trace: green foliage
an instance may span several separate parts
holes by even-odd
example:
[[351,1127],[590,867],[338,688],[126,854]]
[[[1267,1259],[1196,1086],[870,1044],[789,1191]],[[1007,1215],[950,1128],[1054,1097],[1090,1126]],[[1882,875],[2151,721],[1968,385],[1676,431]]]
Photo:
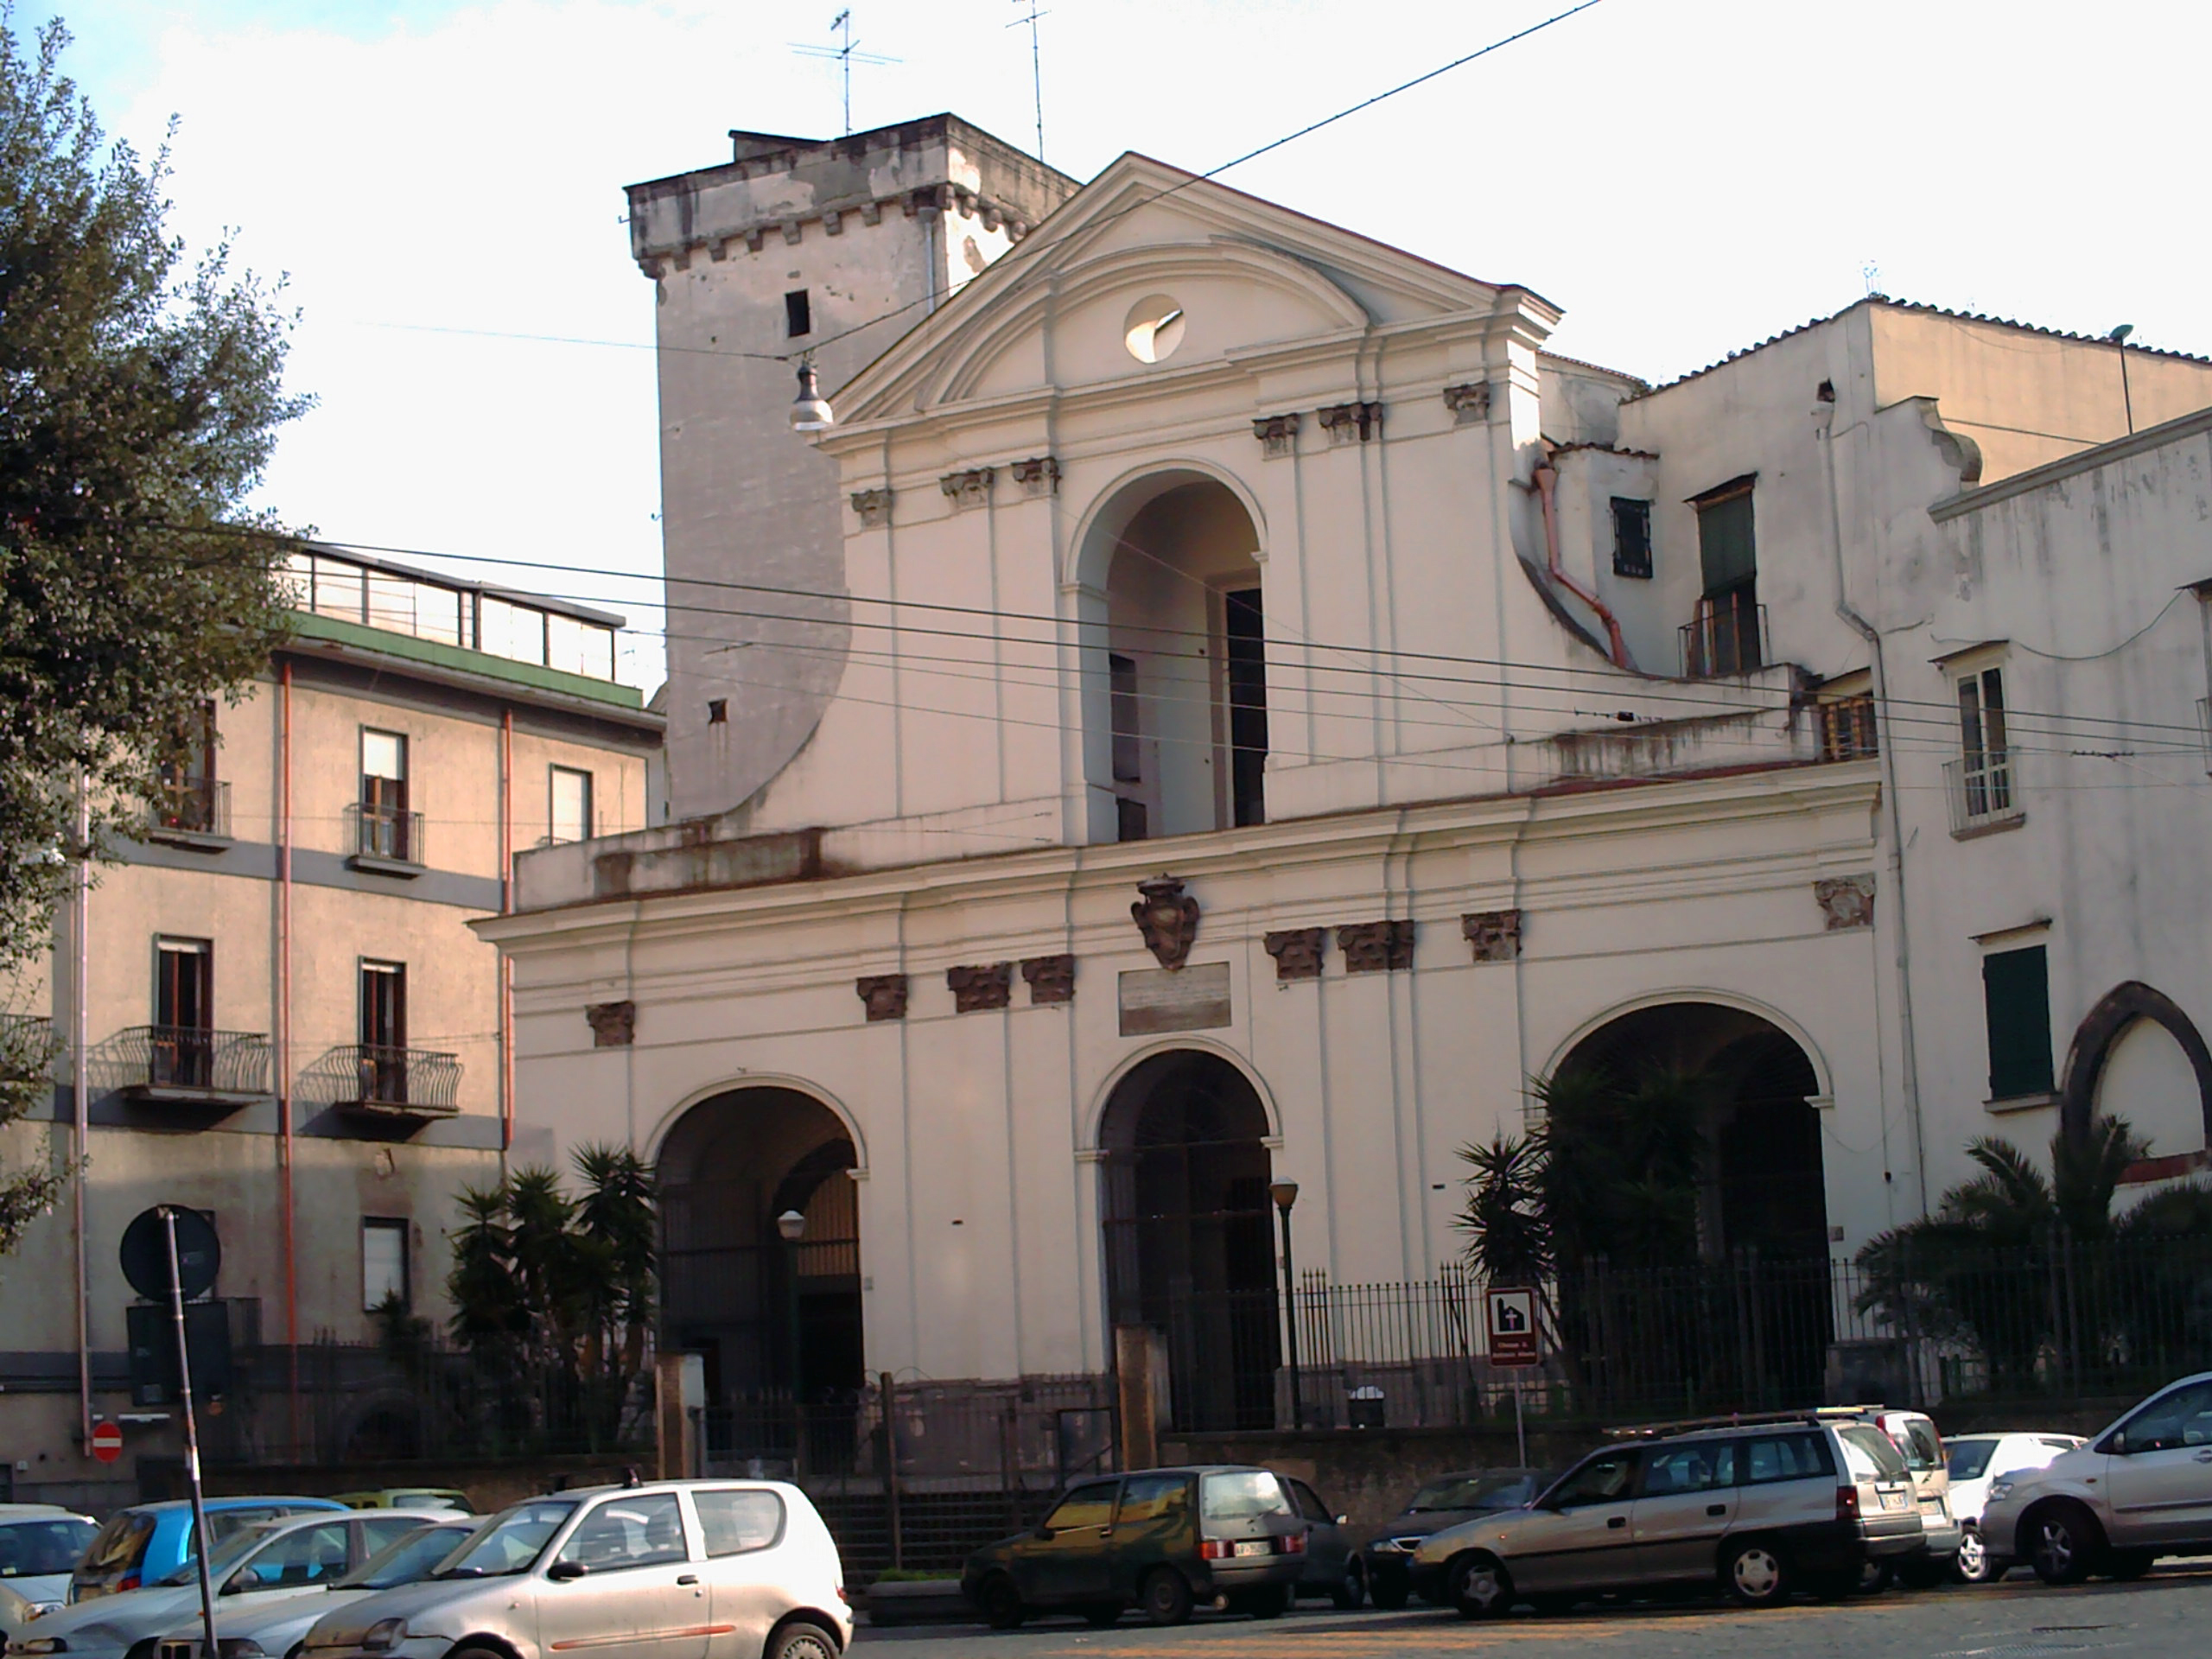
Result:
[[[56,1048],[46,1021],[0,1013],[0,1128],[21,1119],[52,1095],[51,1067]],[[0,1161],[0,1259],[12,1253],[32,1221],[49,1212],[60,1194],[67,1173],[50,1160],[13,1166]]]
[[452,1335],[502,1393],[496,1412],[507,1437],[551,1426],[531,1418],[573,1415],[593,1447],[619,1444],[630,1427],[658,1300],[658,1194],[650,1169],[630,1148],[592,1144],[577,1149],[572,1160],[582,1194],[570,1198],[554,1171],[537,1166],[515,1169],[496,1187],[465,1189],[461,1196],[462,1224],[451,1235],[454,1262],[447,1283],[453,1305]]
[[[13,28],[13,5],[0,5],[0,980],[19,971],[50,945],[49,912],[74,877],[73,863],[143,824],[164,753],[198,705],[244,686],[281,634],[283,604],[277,569],[294,545],[267,517],[244,511],[282,426],[308,407],[280,387],[290,321],[269,287],[231,270],[227,244],[188,265],[181,243],[166,232],[167,149],[144,162],[126,144],[106,145],[92,111],[57,65],[69,37],[59,21],[46,24],[28,52]],[[0,1252],[51,1201],[50,1171],[0,1172]],[[44,1090],[18,1077],[0,1089],[0,1125],[21,1116]],[[81,778],[90,834],[78,831]]]

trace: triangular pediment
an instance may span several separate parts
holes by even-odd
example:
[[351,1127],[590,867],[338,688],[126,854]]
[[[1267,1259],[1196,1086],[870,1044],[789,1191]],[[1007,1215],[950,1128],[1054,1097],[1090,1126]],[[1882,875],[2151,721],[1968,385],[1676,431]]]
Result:
[[[862,371],[836,395],[842,429],[900,422],[920,413],[1039,391],[1112,385],[1195,366],[1250,359],[1359,338],[1377,328],[1494,314],[1502,289],[1139,155],[1116,161],[1029,235]],[[1181,335],[1172,353],[1150,365],[1133,355],[1126,337],[1147,302],[1165,300],[1179,309]]]

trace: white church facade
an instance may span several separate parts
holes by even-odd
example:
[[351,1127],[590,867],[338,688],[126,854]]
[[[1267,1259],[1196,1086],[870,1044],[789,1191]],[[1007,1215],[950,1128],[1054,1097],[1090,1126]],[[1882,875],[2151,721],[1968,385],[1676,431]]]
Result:
[[[2212,824],[2203,729],[2212,538],[2212,365],[1872,299],[1663,389],[1548,353],[1557,308],[1134,156],[1078,188],[949,118],[818,146],[740,137],[736,162],[632,191],[636,250],[660,297],[671,515],[671,628],[692,640],[669,687],[674,823],[524,856],[517,913],[477,924],[512,963],[519,1159],[624,1138],[654,1159],[666,1192],[666,1340],[704,1352],[718,1402],[766,1389],[1106,1371],[1121,1324],[1166,1329],[1185,1427],[1275,1420],[1276,1182],[1294,1180],[1297,1263],[1344,1284],[1426,1281],[1459,1254],[1464,1147],[1524,1124],[1535,1079],[1647,1056],[1726,1071],[1700,1236],[1710,1253],[1839,1258],[1929,1206],[1987,1132],[2034,1147],[2097,1109],[2128,1110],[2174,1174],[2202,1164],[2212,1115],[2212,982],[2199,849]],[[788,391],[714,379],[734,317],[788,350],[818,327],[835,424],[809,440],[782,425]],[[911,306],[879,341],[823,324],[852,264],[887,270],[855,319]],[[808,512],[807,550],[777,537]]]

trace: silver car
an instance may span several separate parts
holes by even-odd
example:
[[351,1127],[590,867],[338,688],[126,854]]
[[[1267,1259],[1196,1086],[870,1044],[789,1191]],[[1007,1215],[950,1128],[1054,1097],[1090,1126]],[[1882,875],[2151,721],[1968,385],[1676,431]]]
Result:
[[2061,1452],[2044,1467],[1999,1477],[1991,1484],[1982,1520],[1982,1538],[1993,1560],[2026,1560],[2048,1585],[2074,1584],[2095,1573],[2122,1580],[2140,1577],[2160,1557],[2212,1553],[2212,1371],[2181,1379],[2160,1390],[2080,1448]]
[[853,1624],[836,1548],[817,1512],[799,1489],[782,1483],[708,1480],[655,1483],[544,1496],[512,1506],[484,1523],[424,1581],[375,1594],[325,1617],[307,1636],[302,1659],[551,1659],[585,1649],[620,1648],[625,1659],[834,1659],[849,1642]]
[[[435,1515],[408,1510],[418,1528],[385,1548],[357,1570],[331,1581],[323,1594],[261,1599],[241,1610],[223,1609],[217,1632],[220,1659],[296,1659],[311,1627],[329,1613],[376,1592],[423,1580],[472,1534],[479,1523],[472,1517],[440,1522]],[[151,1659],[200,1659],[206,1648],[197,1613],[161,1639]]]
[[[321,1510],[257,1523],[219,1544],[207,1560],[216,1595],[219,1641],[225,1621],[261,1604],[318,1592],[399,1538],[425,1524],[420,1514],[367,1515],[340,1510]],[[76,1603],[35,1620],[7,1642],[7,1659],[122,1659],[136,1644],[150,1642],[194,1616],[200,1604],[197,1560],[188,1560],[156,1585]]]

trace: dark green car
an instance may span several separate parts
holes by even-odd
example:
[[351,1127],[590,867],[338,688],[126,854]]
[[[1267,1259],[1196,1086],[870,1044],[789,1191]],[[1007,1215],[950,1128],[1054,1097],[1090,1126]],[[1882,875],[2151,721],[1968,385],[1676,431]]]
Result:
[[993,1627],[1007,1630],[1044,1610],[1077,1611],[1095,1624],[1109,1625],[1134,1605],[1155,1625],[1181,1624],[1198,1605],[1269,1618],[1286,1611],[1306,1568],[1311,1525],[1279,1477],[1264,1469],[1242,1465],[1207,1465],[1139,1471],[1076,1484],[1037,1528],[976,1551],[963,1573],[963,1593]]

